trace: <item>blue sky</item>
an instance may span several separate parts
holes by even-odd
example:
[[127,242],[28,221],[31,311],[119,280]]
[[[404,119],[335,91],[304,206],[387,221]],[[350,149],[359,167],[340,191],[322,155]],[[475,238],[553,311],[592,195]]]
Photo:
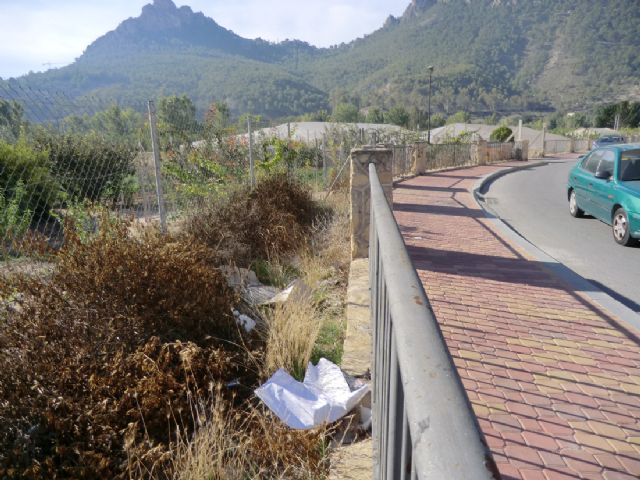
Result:
[[[32,71],[39,71],[63,66],[74,61],[93,40],[116,27],[123,19],[139,16],[142,7],[153,0],[0,0],[0,77],[5,79]],[[352,40],[379,28],[390,13],[398,17],[405,9],[411,0],[174,0],[177,6],[189,5],[196,11],[201,11],[221,25],[245,37],[279,41],[287,38],[304,40],[317,46],[327,46]]]

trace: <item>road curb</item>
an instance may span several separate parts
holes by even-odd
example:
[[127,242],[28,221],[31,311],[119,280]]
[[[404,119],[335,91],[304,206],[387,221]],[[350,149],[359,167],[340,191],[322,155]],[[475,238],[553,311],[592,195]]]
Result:
[[[477,203],[480,199],[484,200],[484,195],[483,190],[486,190],[491,183],[497,179],[503,176],[513,172],[540,166],[548,165],[549,161],[539,160],[540,161],[528,162],[522,165],[512,166],[492,173],[480,179],[475,185],[472,193]],[[484,211],[484,206],[480,205]]]
[[[480,179],[475,185],[472,193],[476,202],[493,225],[511,242],[523,250],[535,260],[544,264],[543,268],[546,268],[559,277],[573,289],[582,293],[595,303],[610,313],[621,322],[619,326],[625,329],[631,327],[640,332],[640,315],[612,297],[577,273],[540,249],[521,235],[510,225],[499,217],[486,205],[484,193],[496,179],[513,172],[534,167],[546,165],[550,162],[540,161],[530,163],[526,165],[507,168],[490,174]],[[633,336],[638,334],[632,332]]]

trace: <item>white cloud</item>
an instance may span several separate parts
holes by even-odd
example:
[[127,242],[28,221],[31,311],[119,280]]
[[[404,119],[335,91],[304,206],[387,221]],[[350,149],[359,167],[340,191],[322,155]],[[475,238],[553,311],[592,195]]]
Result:
[[[139,16],[142,6],[153,0],[0,0],[0,77],[5,78],[26,73],[30,70],[38,71],[48,69],[50,62],[55,68],[74,61],[92,41],[111,30],[126,18]],[[280,41],[287,39],[300,39],[318,46],[328,46],[352,40],[379,28],[389,14],[400,15],[410,0],[233,0],[174,0],[177,5],[189,5],[196,11],[201,11],[221,25],[244,37]]]

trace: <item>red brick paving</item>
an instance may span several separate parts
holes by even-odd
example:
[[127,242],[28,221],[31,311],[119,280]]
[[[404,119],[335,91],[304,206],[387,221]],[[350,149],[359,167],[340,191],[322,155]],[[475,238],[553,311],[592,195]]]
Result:
[[394,211],[410,253],[422,280],[488,444],[492,451],[504,480],[603,479],[640,479],[640,332],[626,330],[608,313],[556,277],[552,272],[504,239],[475,203],[470,192],[480,178],[502,167],[483,166],[422,176],[403,182],[394,191]]

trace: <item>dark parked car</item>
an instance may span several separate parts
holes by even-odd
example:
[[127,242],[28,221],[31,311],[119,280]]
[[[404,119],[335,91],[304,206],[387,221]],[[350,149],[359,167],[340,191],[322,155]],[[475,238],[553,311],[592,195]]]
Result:
[[598,148],[583,157],[570,171],[567,190],[571,216],[580,217],[586,212],[612,226],[614,240],[621,245],[630,245],[640,238],[640,144],[626,144]]
[[621,144],[626,142],[625,137],[618,135],[605,135],[600,137],[592,142],[592,149],[617,144]]

